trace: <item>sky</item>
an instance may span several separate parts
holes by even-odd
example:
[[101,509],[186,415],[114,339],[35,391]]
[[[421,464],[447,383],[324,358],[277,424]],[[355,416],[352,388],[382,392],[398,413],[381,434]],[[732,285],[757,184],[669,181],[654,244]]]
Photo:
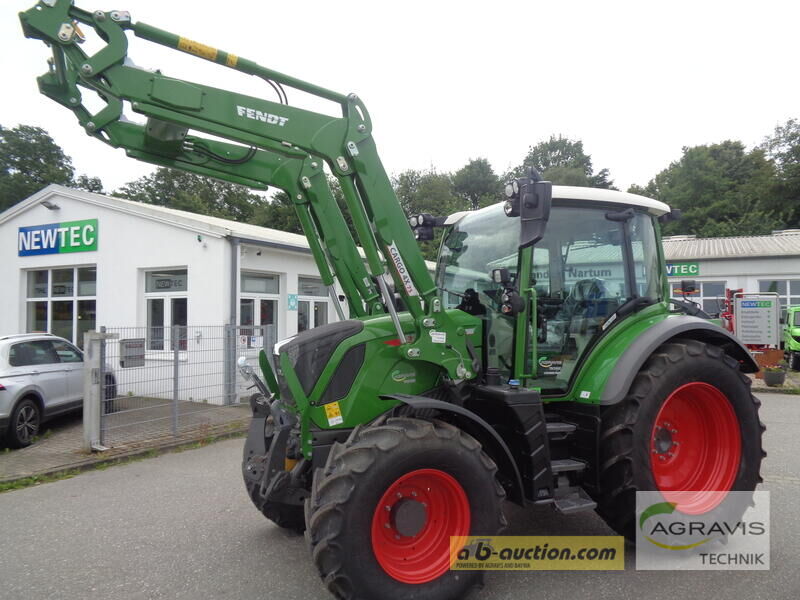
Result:
[[[431,0],[320,2],[226,0],[75,0],[85,10],[130,10],[132,18],[259,62],[265,66],[342,93],[357,92],[371,113],[374,137],[386,170],[393,175],[410,168],[455,171],[474,158],[487,158],[498,174],[521,162],[529,147],[555,133],[582,140],[596,170],[607,167],[620,190],[634,183],[642,185],[680,156],[682,147],[736,139],[752,147],[789,118],[800,118],[800,80],[797,76],[796,26],[800,19],[800,1],[597,1],[457,2]],[[72,159],[77,172],[100,177],[109,191],[155,170],[85,135],[70,112],[38,93],[35,77],[44,72],[49,51],[42,42],[23,38],[16,13],[33,5],[33,0],[3,0],[0,9],[0,38],[4,54],[0,125],[9,128],[24,123],[45,128]],[[260,80],[130,37],[129,57],[139,66],[161,70],[166,75],[271,99],[274,92]],[[290,104],[330,112],[337,107],[312,101],[288,88]]]

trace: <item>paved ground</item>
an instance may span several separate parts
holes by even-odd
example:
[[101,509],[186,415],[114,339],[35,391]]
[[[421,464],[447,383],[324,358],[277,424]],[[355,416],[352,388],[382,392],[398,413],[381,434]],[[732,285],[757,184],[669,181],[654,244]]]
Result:
[[[302,600],[328,597],[311,565],[302,537],[288,535],[258,515],[245,495],[238,471],[242,440],[235,439],[194,450],[84,474],[68,480],[0,494],[0,598],[169,599],[209,598]],[[711,598],[793,600],[800,597],[800,574],[797,554],[800,535],[800,459],[797,454],[797,432],[800,425],[800,396],[764,394],[762,416],[769,428],[766,444],[770,455],[764,464],[765,488],[772,492],[772,570],[768,572],[636,572],[630,559],[625,573],[534,572],[489,574],[481,598],[596,598],[665,600]],[[563,517],[544,509],[528,513],[511,509],[511,534],[610,534],[594,513]]]
[[116,401],[119,405],[116,412],[105,418],[103,443],[109,451],[90,453],[83,450],[83,432],[82,415],[76,412],[45,423],[42,434],[36,443],[24,449],[14,450],[0,448],[0,482],[62,470],[82,467],[113,458],[145,452],[150,449],[190,442],[194,440],[246,430],[251,412],[248,405],[218,406],[192,402],[179,403],[178,435],[172,435],[172,403],[163,400],[146,404],[130,404],[134,399],[124,398]]

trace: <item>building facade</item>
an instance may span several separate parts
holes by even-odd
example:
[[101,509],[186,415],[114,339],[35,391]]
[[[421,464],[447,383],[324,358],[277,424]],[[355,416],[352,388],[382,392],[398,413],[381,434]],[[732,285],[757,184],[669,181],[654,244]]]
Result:
[[774,231],[771,235],[718,238],[697,238],[693,236],[676,236],[663,238],[664,250],[673,297],[679,298],[680,280],[689,279],[697,281],[697,292],[689,296],[695,301],[699,302],[705,311],[712,314],[720,312],[720,302],[725,296],[726,289],[737,290],[747,293],[774,292],[778,294],[784,314],[787,306],[800,304],[800,229]]
[[[193,326],[233,324],[261,326],[273,324],[276,340],[337,319],[336,296],[323,285],[304,236],[52,185],[0,214],[0,275],[3,309],[0,313],[0,333],[48,331],[82,345],[83,332],[100,327],[147,327],[147,351],[165,351],[173,347],[172,335],[191,336]],[[174,342],[185,346],[185,338]]]

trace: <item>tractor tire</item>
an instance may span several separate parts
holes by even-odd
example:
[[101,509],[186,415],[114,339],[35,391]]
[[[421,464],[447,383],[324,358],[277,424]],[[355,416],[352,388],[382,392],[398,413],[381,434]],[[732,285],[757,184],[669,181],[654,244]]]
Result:
[[790,351],[789,354],[789,358],[788,362],[790,370],[796,371],[800,371],[800,351]]
[[690,497],[683,495],[677,510],[691,514],[707,514],[726,502],[718,491],[753,491],[761,481],[760,464],[766,454],[762,449],[762,434],[765,429],[758,416],[760,401],[750,393],[750,379],[740,372],[738,363],[718,347],[689,339],[673,341],[660,346],[646,362],[635,378],[627,396],[619,403],[603,410],[600,444],[600,490],[595,496],[597,511],[611,528],[631,541],[635,541],[636,491],[658,490],[668,502],[680,490],[695,491]]
[[384,424],[356,428],[345,444],[334,444],[324,469],[315,473],[311,496],[307,503],[307,537],[315,564],[325,585],[332,594],[341,600],[397,599],[425,598],[431,600],[462,598],[482,583],[482,572],[450,570],[450,535],[496,535],[506,524],[502,509],[505,493],[496,478],[497,467],[473,437],[448,423],[410,418],[390,418]]
[[265,517],[280,527],[286,529],[302,534],[305,529],[304,507],[301,505],[296,505],[270,501],[262,503],[260,501],[259,485],[245,481],[247,491],[253,503]]

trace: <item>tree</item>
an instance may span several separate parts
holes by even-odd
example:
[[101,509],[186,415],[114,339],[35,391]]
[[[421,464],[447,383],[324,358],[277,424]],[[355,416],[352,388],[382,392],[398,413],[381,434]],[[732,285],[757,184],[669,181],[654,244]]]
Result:
[[265,201],[244,186],[222,181],[188,172],[160,167],[153,174],[145,176],[127,184],[115,192],[115,195],[132,200],[202,214],[244,222],[252,222],[257,206]]
[[35,193],[51,183],[66,185],[72,185],[74,171],[70,159],[54,141],[46,131],[38,127],[20,125],[12,129],[0,127],[0,212]]
[[683,217],[680,221],[667,224],[664,228],[666,234],[686,233],[707,237],[765,234],[782,225],[782,217],[769,206],[776,179],[774,166],[760,147],[747,152],[742,142],[729,140],[716,144],[684,148],[681,158],[659,173],[646,187],[632,186],[630,191],[658,199],[682,211]]
[[71,186],[73,187],[94,193],[103,194],[104,192],[104,187],[101,180],[97,177],[90,177],[84,174],[77,177]]
[[500,180],[493,170],[488,160],[484,158],[472,159],[454,174],[452,178],[454,192],[473,210],[492,204],[500,200],[502,189]]
[[282,191],[279,191],[273,194],[269,202],[261,202],[256,208],[253,216],[252,223],[257,225],[294,233],[303,234],[302,228],[293,203],[287,193]]
[[795,228],[800,227],[800,122],[796,119],[790,119],[783,125],[777,126],[771,137],[767,137],[760,147],[775,164],[777,175],[777,179],[773,196],[767,204],[770,208],[783,216],[787,227]]
[[521,165],[509,172],[509,177],[520,177],[526,175],[528,167],[534,167],[546,179],[556,184],[614,189],[609,170],[604,168],[595,174],[590,155],[585,153],[582,141],[569,139],[559,135],[551,135],[547,141],[531,146]]

